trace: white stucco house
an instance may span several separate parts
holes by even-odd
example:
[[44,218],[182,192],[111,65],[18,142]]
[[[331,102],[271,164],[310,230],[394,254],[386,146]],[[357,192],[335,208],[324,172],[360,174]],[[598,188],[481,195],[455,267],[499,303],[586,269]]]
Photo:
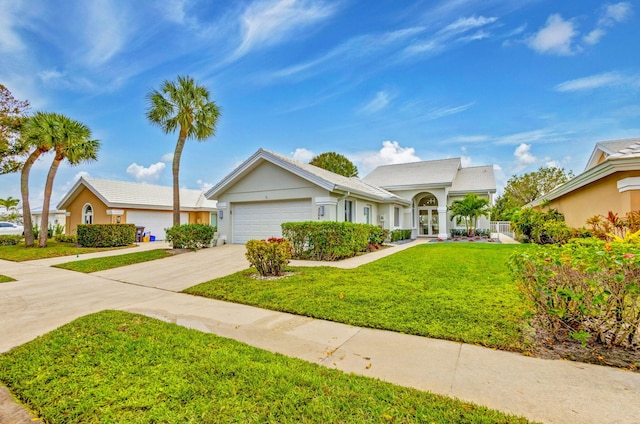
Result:
[[[281,224],[285,222],[312,221],[346,221],[378,225],[386,229],[411,229],[414,237],[447,237],[449,229],[455,226],[446,209],[454,200],[463,198],[467,193],[475,193],[492,201],[496,188],[493,166],[463,167],[459,158],[380,166],[363,178],[348,178],[267,150],[260,149],[204,194],[208,199],[217,200],[219,237],[231,243],[244,243],[249,240],[281,236]],[[481,220],[479,228],[489,228],[489,220]]]

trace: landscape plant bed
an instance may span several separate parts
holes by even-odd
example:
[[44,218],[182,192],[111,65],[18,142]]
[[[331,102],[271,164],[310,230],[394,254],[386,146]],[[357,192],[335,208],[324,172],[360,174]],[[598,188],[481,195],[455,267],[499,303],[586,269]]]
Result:
[[465,402],[323,367],[319,365],[269,352],[238,342],[146,317],[119,311],[105,311],[79,319],[0,356],[0,379],[14,395],[46,422],[71,424],[92,422],[131,423],[165,422],[169,423],[260,422],[299,423],[353,422],[526,423],[524,419]]
[[457,341],[516,351],[526,351],[527,347],[522,331],[526,326],[526,306],[510,274],[507,264],[508,258],[515,250],[529,248],[521,245],[499,245],[484,243],[442,243],[416,246],[354,269],[347,270],[328,267],[293,267],[286,269],[296,274],[282,279],[265,281],[252,278],[253,270],[247,270],[189,288],[186,293],[360,326]]
[[129,265],[165,258],[173,255],[172,249],[158,249],[129,253],[120,255],[74,261],[56,265],[54,267],[85,273],[89,273],[116,268]]
[[12,246],[0,246],[0,259],[18,262],[33,260],[92,253],[130,247],[132,246],[127,246],[115,248],[90,248],[78,247],[73,243],[65,243],[49,240],[46,248],[30,247],[25,247],[23,243]]

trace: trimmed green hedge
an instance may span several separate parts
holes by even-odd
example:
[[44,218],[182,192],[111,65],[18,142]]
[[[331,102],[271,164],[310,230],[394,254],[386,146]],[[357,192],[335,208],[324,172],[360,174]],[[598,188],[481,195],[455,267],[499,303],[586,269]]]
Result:
[[136,228],[136,224],[80,224],[77,228],[77,238],[78,244],[84,247],[109,247],[126,246],[135,242]]
[[393,242],[405,240],[407,240],[411,238],[412,229],[401,229],[399,230],[394,230],[390,232],[390,241]]
[[9,246],[16,245],[22,241],[23,237],[24,236],[18,235],[0,235],[0,246]]
[[371,245],[377,246],[381,244],[386,234],[382,229],[374,225],[358,224],[347,222],[323,222],[309,221],[305,222],[290,222],[281,224],[283,236],[291,242],[293,249],[293,259],[308,259],[328,261],[333,261],[355,256],[359,253],[367,251]]
[[165,229],[167,241],[172,243],[173,248],[186,248],[194,250],[201,248],[209,247],[213,239],[216,228],[206,224],[185,224]]

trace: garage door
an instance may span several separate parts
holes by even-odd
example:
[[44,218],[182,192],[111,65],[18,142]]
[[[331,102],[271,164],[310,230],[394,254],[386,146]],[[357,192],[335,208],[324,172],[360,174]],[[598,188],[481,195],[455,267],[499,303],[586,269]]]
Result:
[[[173,215],[171,211],[127,211],[127,222],[135,224],[137,226],[145,227],[144,231],[156,237],[156,240],[164,240],[166,236],[164,229],[173,226]],[[181,223],[184,224],[188,223],[188,213],[181,213]]]
[[251,239],[267,239],[271,237],[281,237],[281,224],[285,222],[293,222],[308,221],[312,219],[311,214],[311,202],[309,198],[305,200],[266,202],[246,203],[234,203],[232,208],[233,242],[242,244]]

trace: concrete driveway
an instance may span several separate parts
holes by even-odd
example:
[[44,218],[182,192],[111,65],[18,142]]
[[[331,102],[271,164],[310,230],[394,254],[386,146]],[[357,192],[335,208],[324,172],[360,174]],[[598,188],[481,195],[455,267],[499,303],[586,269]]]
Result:
[[[193,253],[187,253],[164,259],[89,275],[53,268],[40,261],[21,263],[0,261],[0,273],[16,278],[16,282],[0,284],[0,352],[6,351],[84,315],[106,309],[116,309],[139,313],[192,328],[245,342],[251,345],[353,373],[381,379],[397,384],[455,397],[539,421],[551,423],[640,423],[640,374],[616,369],[574,362],[545,360],[464,344],[357,327],[182,294],[174,291],[247,267],[243,246],[226,245]],[[404,245],[366,256],[371,260],[413,246]]]

